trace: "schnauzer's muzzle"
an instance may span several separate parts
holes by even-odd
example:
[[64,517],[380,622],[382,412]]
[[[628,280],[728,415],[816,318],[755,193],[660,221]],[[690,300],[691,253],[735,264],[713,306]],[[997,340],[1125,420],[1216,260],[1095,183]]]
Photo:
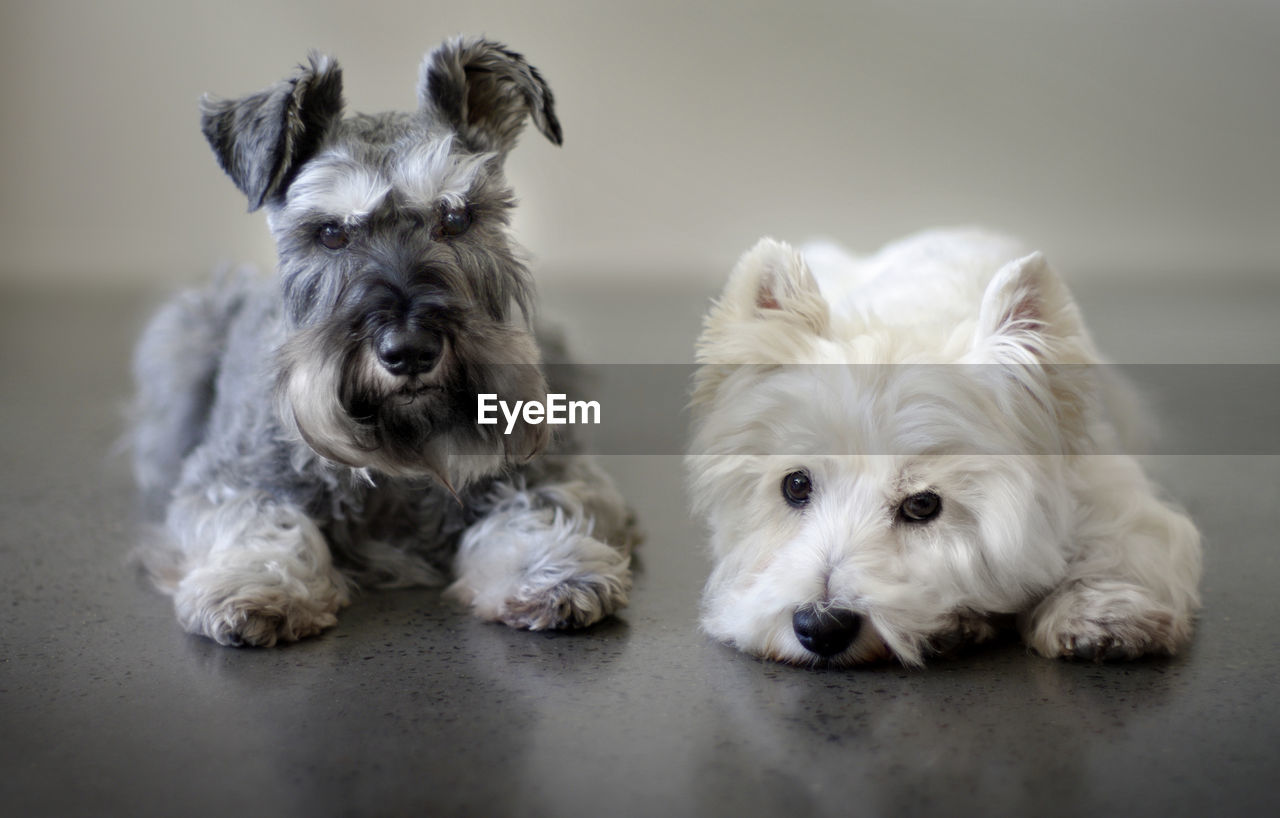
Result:
[[450,334],[465,312],[450,298],[445,286],[415,287],[400,286],[391,276],[371,275],[350,294],[345,308],[350,321],[356,328],[356,336],[386,373],[395,377],[410,378],[431,373],[448,353]]
[[392,375],[410,377],[429,372],[434,369],[443,354],[445,341],[442,333],[434,329],[420,326],[410,322],[403,322],[384,327],[376,333],[373,340],[376,357],[384,369]]

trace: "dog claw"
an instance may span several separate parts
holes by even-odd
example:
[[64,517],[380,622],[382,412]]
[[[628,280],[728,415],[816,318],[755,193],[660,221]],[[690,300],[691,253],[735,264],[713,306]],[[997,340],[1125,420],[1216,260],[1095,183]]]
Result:
[[929,643],[929,652],[941,656],[956,652],[963,646],[966,640],[963,631],[955,630],[933,636]]
[[1067,657],[1084,661],[1096,661],[1099,657],[1099,647],[1097,642],[1088,638],[1079,638],[1070,640],[1067,649]]
[[1136,654],[1123,644],[1115,643],[1108,647],[1102,654],[1101,661],[1120,661],[1135,658]]
[[1142,651],[1110,637],[1104,636],[1099,638],[1077,637],[1069,639],[1064,654],[1067,658],[1098,663],[1131,660],[1141,655]]

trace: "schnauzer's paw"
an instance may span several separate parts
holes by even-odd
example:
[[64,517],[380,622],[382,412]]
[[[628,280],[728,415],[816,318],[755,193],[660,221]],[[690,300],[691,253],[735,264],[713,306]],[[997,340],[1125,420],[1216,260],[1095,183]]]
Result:
[[629,549],[610,545],[567,525],[546,525],[544,520],[526,514],[497,519],[471,529],[461,547],[455,566],[457,578],[446,592],[447,597],[470,607],[478,617],[526,630],[570,629],[587,627],[626,606],[631,585]]
[[1172,655],[1190,636],[1189,617],[1177,617],[1171,609],[1150,599],[1142,589],[1124,583],[1092,584],[1078,583],[1050,596],[1032,613],[1026,635],[1028,643],[1041,655],[1096,662],[1133,660],[1147,655]]
[[180,623],[189,632],[205,636],[222,645],[269,647],[281,642],[291,642],[315,635],[337,624],[336,612],[348,601],[346,591],[334,585],[323,585],[308,596],[293,595],[278,587],[237,588],[233,593],[219,593],[217,587],[203,586],[188,577],[175,592],[175,606]]
[[221,645],[270,647],[280,642],[291,642],[315,635],[337,624],[337,618],[334,613],[325,611],[287,611],[271,606],[261,607],[248,603],[229,606],[209,617],[202,623],[201,632]]
[[470,606],[479,618],[526,630],[550,630],[584,628],[596,623],[626,606],[631,585],[631,577],[625,559],[605,572],[576,574],[549,584],[528,583],[506,594],[486,593],[469,586],[461,579],[447,590],[447,595],[456,601]]
[[594,624],[628,604],[629,576],[580,576],[571,578],[546,588],[536,589],[504,601],[498,617],[504,624],[520,629],[541,630],[584,628]]
[[968,646],[982,643],[992,639],[999,633],[997,628],[986,616],[970,613],[956,613],[951,627],[933,636],[928,642],[928,653],[937,656],[944,656],[956,653]]

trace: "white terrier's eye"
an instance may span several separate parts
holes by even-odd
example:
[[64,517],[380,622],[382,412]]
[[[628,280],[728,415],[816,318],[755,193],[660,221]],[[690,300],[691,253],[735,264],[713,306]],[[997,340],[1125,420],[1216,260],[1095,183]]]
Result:
[[349,244],[350,238],[348,231],[343,225],[336,223],[327,223],[320,228],[317,237],[319,242],[326,248],[330,250],[342,250]]
[[472,222],[472,215],[467,207],[448,207],[441,212],[440,230],[443,235],[451,237],[460,235],[468,230]]
[[812,482],[808,474],[804,471],[796,471],[788,474],[783,478],[781,489],[785,500],[792,506],[798,508],[805,506],[810,502],[810,498],[813,488]]
[[941,498],[935,493],[931,491],[925,491],[907,497],[899,507],[899,513],[904,520],[911,522],[926,522],[937,517],[941,510],[942,505]]

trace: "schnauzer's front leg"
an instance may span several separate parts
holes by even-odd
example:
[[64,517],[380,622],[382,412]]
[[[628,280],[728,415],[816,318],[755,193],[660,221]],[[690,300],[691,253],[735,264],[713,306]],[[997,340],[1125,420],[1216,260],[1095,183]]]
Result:
[[333,566],[329,548],[316,524],[298,509],[253,492],[216,499],[202,493],[178,498],[171,509],[168,530],[178,538],[179,553],[175,554],[168,571],[158,571],[162,586],[173,594],[178,620],[188,632],[203,635],[221,644],[265,646],[301,639],[337,624],[336,612],[350,600],[346,581]]
[[1162,503],[1132,457],[1092,456],[1082,458],[1079,475],[1083,518],[1077,533],[1079,550],[1070,563],[1067,579],[1019,621],[1026,642],[1042,655],[1101,661],[1131,659],[1148,654],[1173,654],[1189,640],[1199,602],[1197,589],[1201,571],[1200,538],[1195,526],[1184,514]]
[[626,605],[631,583],[629,551],[635,537],[625,506],[603,474],[602,482],[571,481],[525,489],[501,485],[483,517],[464,533],[455,564],[456,580],[447,593],[455,599],[471,606],[479,617],[530,630],[581,628],[591,625]]

